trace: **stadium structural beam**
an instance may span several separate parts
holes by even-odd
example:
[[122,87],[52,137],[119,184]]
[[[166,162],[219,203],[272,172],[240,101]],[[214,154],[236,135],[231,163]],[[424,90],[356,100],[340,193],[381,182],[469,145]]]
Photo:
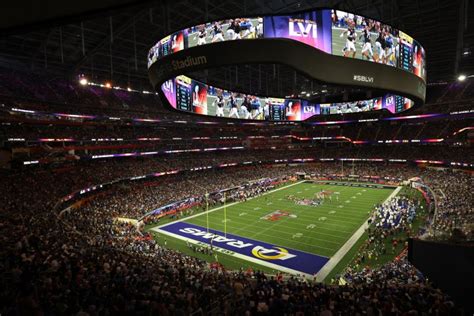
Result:
[[50,39],[52,35],[55,31],[57,29],[53,28],[50,28],[52,29],[49,29],[45,37],[40,43],[39,47],[35,50],[33,50],[31,56],[30,55],[31,63],[32,68],[33,66],[33,65],[37,59],[37,57],[40,53],[44,53],[45,50]]
[[[105,48],[107,44],[109,44],[111,40],[111,34],[108,34],[93,48],[88,51],[85,56],[84,56],[76,63],[75,63],[71,69],[72,73],[76,72],[81,66],[88,61],[90,57],[103,48]],[[146,13],[142,10],[128,18],[129,19],[114,31],[114,36],[118,36],[130,28],[136,20]]]
[[454,69],[454,76],[458,75],[459,70],[459,66],[460,60],[462,56],[464,43],[464,31],[467,26],[466,14],[467,6],[467,1],[465,0],[460,0],[459,8],[458,29],[456,48],[456,53]]

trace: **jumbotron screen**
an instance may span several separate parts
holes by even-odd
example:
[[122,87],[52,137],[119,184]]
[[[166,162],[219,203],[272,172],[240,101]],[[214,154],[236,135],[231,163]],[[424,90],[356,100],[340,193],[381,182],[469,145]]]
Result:
[[302,121],[316,115],[321,115],[354,113],[386,109],[392,113],[402,112],[412,107],[415,103],[406,97],[391,95],[365,100],[352,102],[319,104],[296,98],[283,98],[261,97],[253,95],[234,92],[211,86],[183,75],[164,82],[161,87],[163,93],[173,108],[186,112],[219,117],[253,120],[282,121]]
[[158,59],[178,51],[197,46],[223,41],[263,38],[285,38],[306,44],[326,53],[349,58],[355,58],[399,68],[414,74],[426,81],[425,50],[417,41],[405,33],[388,25],[378,21],[344,11],[324,9],[294,14],[247,18],[239,18],[216,21],[191,27],[174,33],[162,39],[149,50],[148,63],[149,68]]

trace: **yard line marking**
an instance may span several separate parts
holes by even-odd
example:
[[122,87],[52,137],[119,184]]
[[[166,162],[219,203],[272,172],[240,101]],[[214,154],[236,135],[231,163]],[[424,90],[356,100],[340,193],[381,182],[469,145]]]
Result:
[[[334,254],[342,245],[334,240],[342,240],[343,244],[345,239],[347,242],[347,236],[333,235],[321,232],[322,231],[337,231],[346,234],[352,234],[355,232],[344,231],[337,228],[328,228],[333,227],[347,228],[347,225],[340,225],[336,223],[352,222],[354,221],[346,221],[349,219],[354,219],[354,216],[348,217],[334,213],[332,217],[321,223],[324,227],[317,227],[315,233],[321,237],[328,236],[333,238],[326,237],[326,239],[320,239],[313,237],[305,236],[304,240],[312,239],[324,241],[327,244],[338,244],[338,247],[329,248],[322,246],[317,246],[312,243],[306,243],[294,240],[297,245],[306,245],[306,249],[315,249],[310,252],[316,254],[319,248],[322,253],[329,253]],[[301,224],[297,224],[293,222],[294,226],[290,221],[281,221],[285,222],[286,226],[293,227],[291,233],[283,227],[275,228],[276,225],[272,225],[268,230],[272,229],[271,233],[275,233],[280,234],[280,236],[274,236],[270,234],[259,232],[257,235],[267,236],[273,239],[288,241],[289,237],[281,235],[285,235],[292,236],[294,233],[294,228],[298,228],[305,229],[307,223],[312,223],[308,220],[311,218],[314,222],[315,216],[317,219],[319,215],[327,214],[329,205],[325,204],[326,209],[316,208],[317,212],[311,216],[302,215],[310,213],[305,209],[299,209],[299,212],[294,212],[299,215],[297,216],[302,219]],[[210,210],[193,215],[159,226],[154,227],[162,227],[180,221],[186,221],[195,218],[196,221],[203,221],[203,217],[199,218],[201,216],[207,213],[211,213],[223,208],[225,206],[221,206]],[[237,217],[238,213],[234,212],[235,219],[246,223],[252,216],[251,207],[245,206],[240,206],[242,211],[250,212],[249,217]],[[249,199],[259,198],[264,195],[268,194],[272,194],[276,192],[305,182],[306,181],[299,181],[279,188]],[[355,213],[351,211],[357,211],[356,206],[366,204],[362,202],[365,198],[361,198],[361,204],[354,201],[348,201],[354,203],[349,206],[350,213]],[[224,225],[219,223],[219,214],[213,214],[214,222],[215,226]],[[248,227],[258,225],[262,223],[261,221],[250,219],[251,225],[244,225]],[[243,227],[234,221],[230,223],[230,227],[238,227],[242,229]],[[246,201],[237,201],[239,202],[234,202],[227,205],[228,207],[242,203]],[[279,204],[284,210],[285,204],[289,206],[289,202],[285,202]],[[285,193],[279,193],[275,197],[281,196]],[[333,186],[339,189],[341,189],[340,186]],[[245,236],[247,237],[248,233],[246,232]],[[362,215],[366,218],[366,214]],[[299,247],[291,247],[297,249]],[[234,229],[232,233],[235,233]],[[327,251],[322,251],[324,249]]]
[[[224,208],[225,207],[229,207],[245,202],[243,201],[238,201],[232,203],[214,208],[207,211],[203,212],[179,219],[178,220],[163,224],[164,225],[154,226],[158,228],[173,224],[174,223],[179,222],[191,219],[197,217],[201,216],[207,213],[211,213]],[[281,187],[274,190],[268,191],[258,196],[252,197],[247,199],[247,201],[272,193],[300,184],[306,181],[303,180],[298,182],[297,182],[284,186]]]
[[[342,225],[330,222],[334,220],[332,219],[327,219],[324,225],[329,226],[338,227],[336,228],[318,227],[318,232],[322,235],[323,235],[340,238],[340,236],[320,232],[319,230],[325,230],[333,232],[336,230],[339,232],[347,234],[353,233],[351,231],[341,230],[339,229],[341,228],[345,228],[348,226],[346,225]],[[286,227],[297,228],[298,228],[307,224],[305,223],[311,223],[311,221],[305,221],[307,222],[302,222],[299,224],[293,225],[289,225],[289,222],[286,223]],[[248,225],[246,225],[246,228],[251,228],[249,227],[255,226],[259,227],[261,222],[255,221]],[[204,220],[199,219],[192,222],[196,222],[201,223],[206,226],[206,221]],[[279,231],[285,232],[284,228]],[[240,232],[240,229],[235,230]]]
[[[367,219],[354,233],[344,244],[330,259],[316,275],[317,281],[322,282],[347,253],[355,244],[360,238],[369,225]],[[387,198],[384,202],[385,203],[398,194],[402,187],[398,186]]]

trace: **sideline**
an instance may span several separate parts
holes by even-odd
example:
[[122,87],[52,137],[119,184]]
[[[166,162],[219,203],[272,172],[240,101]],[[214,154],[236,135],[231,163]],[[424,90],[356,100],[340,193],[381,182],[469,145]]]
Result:
[[[369,222],[368,224],[367,219],[358,229],[347,241],[330,259],[319,271],[316,276],[317,282],[323,282],[329,274],[342,259],[348,253],[363,234],[365,230],[369,227]],[[402,187],[398,186],[387,198],[383,203],[388,201],[398,194]]]
[[[228,207],[241,203],[246,202],[244,201],[239,201],[220,206],[213,209],[189,216],[161,225],[154,226],[154,227],[149,229],[164,227],[168,225],[174,224],[174,223],[183,221],[210,213],[225,208],[223,207]],[[268,191],[260,195],[255,196],[247,199],[246,201],[272,193],[300,184],[306,182],[306,180],[302,180],[273,190]]]

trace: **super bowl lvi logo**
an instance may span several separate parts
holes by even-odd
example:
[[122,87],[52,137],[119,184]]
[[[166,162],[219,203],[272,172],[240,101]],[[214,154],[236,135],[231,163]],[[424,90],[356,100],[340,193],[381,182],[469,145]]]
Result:
[[265,260],[287,260],[296,257],[296,255],[290,254],[286,249],[279,247],[274,247],[274,249],[270,249],[260,246],[255,246],[252,250],[252,254],[257,258]]

